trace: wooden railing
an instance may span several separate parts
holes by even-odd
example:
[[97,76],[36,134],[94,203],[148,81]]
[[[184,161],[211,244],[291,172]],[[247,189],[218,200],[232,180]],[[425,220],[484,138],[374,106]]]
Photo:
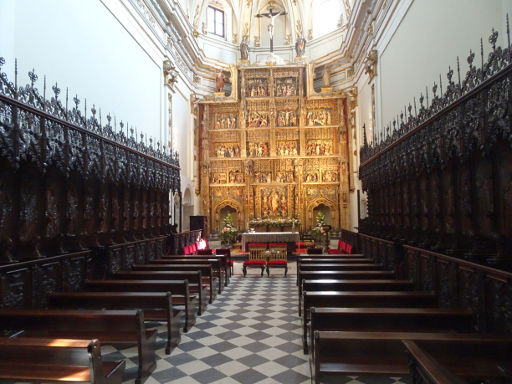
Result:
[[467,308],[472,310],[475,315],[475,330],[481,332],[512,333],[512,273],[454,257],[399,243],[359,233],[353,233],[349,234],[361,247],[361,253],[373,259],[387,268],[395,271],[398,278],[409,279],[413,280],[416,290],[435,291],[440,306],[451,308]]

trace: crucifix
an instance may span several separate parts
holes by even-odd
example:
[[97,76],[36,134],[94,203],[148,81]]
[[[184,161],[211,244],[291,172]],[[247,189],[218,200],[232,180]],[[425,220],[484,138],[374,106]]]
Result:
[[273,11],[272,4],[269,8],[269,12],[265,13],[260,13],[255,16],[259,18],[266,17],[270,19],[270,22],[268,26],[268,31],[270,38],[270,51],[272,54],[273,50],[273,29],[274,19],[279,16],[282,15],[286,15],[286,11],[274,12]]

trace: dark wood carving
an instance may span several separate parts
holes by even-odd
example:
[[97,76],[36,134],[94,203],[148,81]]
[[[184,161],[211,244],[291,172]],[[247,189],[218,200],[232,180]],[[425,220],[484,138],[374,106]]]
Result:
[[[36,87],[38,76],[33,72],[29,73],[30,84],[19,87],[16,77],[12,83],[2,70],[5,60],[0,58],[0,299],[0,307],[45,307],[47,293],[62,290],[80,290],[87,274],[102,277],[137,262],[141,263],[163,255],[170,231],[169,214],[169,194],[180,192],[180,172],[178,155],[141,134],[137,135],[122,123],[116,124],[109,115],[103,117],[95,106],[82,108],[77,97],[62,96],[57,84],[40,92]],[[127,251],[126,243],[131,243],[131,251]]]
[[[493,268],[459,258],[407,245],[402,247],[397,245],[394,249],[394,257],[396,261],[395,272],[399,278],[412,279],[417,290],[435,290],[439,306],[450,308],[467,308],[472,309],[474,316],[475,331],[512,334],[512,273]],[[349,238],[360,246],[366,257],[377,259],[378,254],[389,241],[358,233],[350,233],[343,231],[344,239]]]
[[498,33],[494,30],[489,38],[490,50],[485,59],[483,44],[481,48],[478,68],[473,51],[467,58],[469,69],[464,77],[457,62],[457,73],[450,69],[445,80],[441,79],[424,95],[409,105],[369,145],[365,135],[361,155],[360,177],[368,196],[368,217],[359,223],[359,231],[375,237],[408,244],[495,267],[512,269],[512,48],[496,47]]

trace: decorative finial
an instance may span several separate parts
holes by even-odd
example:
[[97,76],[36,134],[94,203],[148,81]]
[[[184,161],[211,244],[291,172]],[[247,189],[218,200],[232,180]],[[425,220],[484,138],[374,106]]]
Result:
[[28,74],[28,75],[31,82],[31,87],[33,90],[35,81],[37,81],[38,77],[35,72],[34,68]]
[[509,56],[509,62],[511,62],[512,58],[511,48],[510,35],[509,15],[508,13],[507,13],[506,17],[507,33],[508,50]]
[[489,42],[491,45],[494,52],[496,49],[496,43],[498,36],[498,32],[493,29],[495,28],[492,28],[492,32],[489,38]]
[[59,87],[58,86],[57,81],[54,86],[53,85],[52,89],[55,95],[55,99],[57,100],[58,99],[58,95],[59,95],[61,91]]
[[459,89],[461,86],[461,80],[460,67],[459,56],[457,56],[457,67],[458,79]]

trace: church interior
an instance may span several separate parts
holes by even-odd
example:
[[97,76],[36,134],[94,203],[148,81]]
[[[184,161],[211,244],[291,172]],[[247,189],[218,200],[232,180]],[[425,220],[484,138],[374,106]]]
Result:
[[0,337],[0,382],[134,384],[330,384],[512,384],[512,55],[510,21],[512,2],[505,0],[0,0]]

